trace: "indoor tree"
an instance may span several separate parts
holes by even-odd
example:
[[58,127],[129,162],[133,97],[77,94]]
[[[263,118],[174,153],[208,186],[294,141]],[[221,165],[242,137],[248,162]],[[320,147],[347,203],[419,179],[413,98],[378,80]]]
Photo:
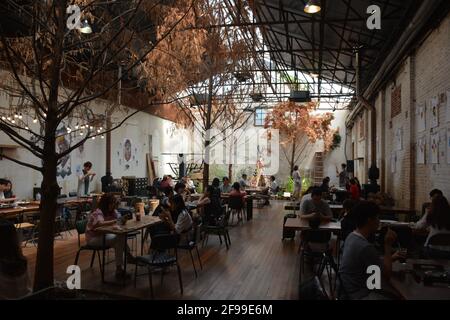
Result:
[[299,103],[292,101],[285,101],[277,104],[272,111],[268,113],[265,122],[265,126],[268,130],[275,129],[279,130],[280,144],[282,150],[290,167],[290,172],[293,172],[293,168],[308,145],[322,139],[325,143],[325,149],[329,148],[328,144],[334,132],[330,127],[334,116],[330,113],[319,114],[315,115],[313,112],[316,108],[317,104],[314,102]]
[[[180,8],[180,14],[173,19],[171,25],[164,25],[164,29],[157,27],[169,11],[163,1],[149,0],[129,0],[110,2],[90,0],[80,0],[18,1],[8,0],[1,3],[9,18],[2,17],[0,24],[0,61],[2,69],[1,89],[10,97],[12,104],[0,120],[0,130],[13,141],[31,153],[37,160],[28,163],[3,152],[0,156],[38,171],[42,174],[40,213],[40,227],[34,284],[34,291],[53,285],[53,255],[54,227],[59,189],[57,181],[57,165],[71,152],[81,146],[89,139],[104,135],[117,128],[133,115],[153,105],[170,102],[162,99],[157,93],[161,88],[174,89],[167,80],[162,79],[157,83],[149,82],[144,71],[154,67],[151,63],[146,63],[148,57],[197,5],[196,0],[172,2],[171,6]],[[125,88],[137,94],[143,93],[144,99],[117,123],[112,124],[104,121],[121,106],[121,93]],[[57,151],[56,140],[63,135],[75,135],[79,138],[75,143]],[[67,9],[69,5],[79,5],[82,23],[72,30],[69,25],[76,21]],[[112,102],[99,114],[90,109],[89,103],[99,98]],[[61,123],[67,121],[80,124],[63,132],[59,130]],[[188,52],[182,51],[185,62],[196,58]]]

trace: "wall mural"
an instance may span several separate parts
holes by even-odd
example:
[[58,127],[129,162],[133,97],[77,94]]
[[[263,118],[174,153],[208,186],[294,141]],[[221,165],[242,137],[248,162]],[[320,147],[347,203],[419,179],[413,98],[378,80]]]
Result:
[[129,170],[133,168],[137,168],[140,163],[139,159],[141,158],[141,151],[138,145],[133,143],[132,139],[126,138],[119,144],[115,154],[116,156],[116,160],[121,167],[125,170]]

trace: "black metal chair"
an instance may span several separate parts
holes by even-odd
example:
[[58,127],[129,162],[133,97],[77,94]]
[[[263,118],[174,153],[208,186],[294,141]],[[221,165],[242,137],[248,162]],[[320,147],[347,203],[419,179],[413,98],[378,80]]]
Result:
[[222,211],[221,215],[217,219],[216,225],[203,225],[202,232],[204,233],[203,244],[203,248],[207,244],[208,236],[212,234],[218,236],[221,244],[222,244],[222,236],[224,237],[225,243],[227,250],[229,249],[229,245],[231,245],[231,242],[228,230],[228,221],[230,216],[231,210],[226,210],[226,206],[222,206]]
[[[331,270],[335,266],[331,263],[334,262],[331,254],[332,250],[329,246],[329,242],[331,238],[331,232],[327,231],[309,230],[303,232],[303,239],[300,248],[300,262],[299,279],[301,280],[304,272],[305,266],[305,259],[309,258],[314,274],[321,277],[325,269],[326,270],[331,290],[332,288],[332,277]],[[318,249],[310,246],[316,244],[323,246],[323,249]],[[314,267],[317,266],[317,270],[314,272]]]
[[432,259],[444,259],[449,260],[450,258],[450,251],[445,250],[441,250],[436,247],[443,247],[450,248],[450,234],[434,234],[428,241],[427,247],[426,245],[425,248],[425,254],[427,258]]
[[202,223],[198,223],[194,223],[193,228],[193,236],[189,243],[178,245],[178,249],[185,250],[189,251],[189,252],[193,266],[196,278],[198,277],[194,259],[192,252],[195,248],[196,251],[201,271],[202,269],[202,264],[198,248],[198,242],[200,239],[200,232],[202,227]]
[[234,196],[230,196],[228,200],[228,206],[231,213],[231,225],[233,222],[234,216],[237,216],[238,220],[238,224],[240,221],[244,221],[245,214],[244,213],[244,204],[242,198],[243,197]]
[[[164,269],[173,266],[177,267],[181,295],[183,292],[183,288],[181,272],[178,262],[178,255],[177,251],[178,245],[178,236],[171,234],[161,234],[153,237],[151,240],[150,254],[136,257],[134,285],[136,285],[138,267],[147,267],[148,269],[149,282],[152,298],[154,298],[152,276],[152,272],[156,269]],[[170,250],[174,250],[174,254],[167,253]]]
[[[89,222],[85,219],[86,220],[80,220],[75,223],[75,225],[78,235],[78,246],[79,248],[77,252],[75,260],[74,265],[78,265],[79,256],[81,251],[93,251],[93,252],[90,264],[90,269],[91,267],[92,269],[95,258],[96,253],[97,253],[99,262],[100,272],[103,273],[102,262],[101,255],[100,257],[100,252],[106,251],[107,250],[111,248],[110,246],[95,246],[87,244],[86,244],[82,246],[80,236],[86,232],[87,222]],[[103,274],[102,277],[103,279]]]

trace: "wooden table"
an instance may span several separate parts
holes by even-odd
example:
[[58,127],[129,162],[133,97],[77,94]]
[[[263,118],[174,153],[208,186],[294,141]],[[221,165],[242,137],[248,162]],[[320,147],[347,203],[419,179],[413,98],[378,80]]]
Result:
[[380,206],[381,211],[381,215],[389,216],[390,215],[403,215],[409,217],[407,218],[410,222],[411,221],[411,217],[415,216],[416,214],[415,210],[404,208],[396,207],[392,207]]
[[[159,217],[151,216],[142,216],[140,221],[133,220],[129,220],[124,226],[115,225],[97,228],[96,231],[103,234],[103,246],[105,246],[105,238],[106,234],[111,234],[122,235],[125,241],[124,260],[124,272],[126,275],[127,263],[127,256],[126,252],[127,244],[127,234],[131,232],[141,231],[141,255],[143,255],[143,247],[144,237],[143,233],[145,228],[163,222]],[[105,256],[105,251],[103,251],[103,259],[101,275],[102,277],[102,282],[105,282],[104,278],[105,264],[106,257]],[[125,276],[123,282],[125,285]]]
[[[284,226],[285,228],[297,230],[312,230],[307,220],[299,218],[288,218]],[[340,222],[330,222],[326,223],[321,223],[318,229],[314,229],[317,230],[330,231],[337,232],[341,230],[341,226]]]
[[448,270],[450,269],[450,261],[446,260],[431,260],[407,259],[405,266],[397,262],[393,264],[393,275],[390,280],[390,284],[397,293],[405,300],[450,300],[450,286],[443,285],[435,286],[427,286],[422,282],[418,283],[414,278],[410,271],[413,269],[413,264],[424,264],[441,265]]
[[1,208],[0,211],[0,217],[6,218],[10,218],[13,216],[22,215],[23,213],[34,212],[39,212],[39,205],[30,205],[14,207],[10,208]]

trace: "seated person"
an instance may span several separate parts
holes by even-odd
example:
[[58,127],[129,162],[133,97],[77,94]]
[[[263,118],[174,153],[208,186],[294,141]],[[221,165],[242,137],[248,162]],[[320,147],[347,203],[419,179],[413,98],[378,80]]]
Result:
[[422,209],[422,214],[424,215],[429,208],[430,208],[432,199],[435,197],[433,196],[441,195],[439,196],[444,196],[442,191],[438,189],[434,189],[429,192],[430,202],[427,202],[423,204]]
[[175,194],[180,195],[182,196],[184,201],[189,201],[190,199],[190,194],[186,186],[183,182],[177,182],[174,189]]
[[232,188],[230,181],[228,177],[223,177],[223,181],[221,187],[220,185],[220,189],[221,193],[223,193],[227,194],[231,192]]
[[356,200],[360,200],[360,189],[355,178],[351,178],[353,179],[350,179],[350,190],[349,190],[351,195],[351,199]]
[[160,191],[161,189],[164,193],[163,189],[164,190],[168,187],[170,187],[170,182],[168,176],[169,175],[164,175],[159,185]]
[[216,195],[214,187],[208,186],[205,192],[199,200],[197,204],[197,208],[199,208],[199,213],[203,218],[206,225],[215,225],[218,217],[222,214],[222,210],[221,199]]
[[331,221],[332,217],[332,212],[327,202],[322,199],[322,190],[319,188],[314,188],[311,193],[311,199],[302,200],[300,208],[300,217],[307,220],[316,219],[320,219],[321,222],[327,222]]
[[221,196],[220,184],[220,180],[216,177],[217,178],[214,178],[211,185],[214,189],[214,195],[220,198]]
[[[317,222],[318,225],[322,222],[329,222],[332,218],[332,212],[327,202],[322,199],[322,190],[319,188],[314,188],[311,193],[311,199],[302,200],[300,208],[300,218],[307,220],[311,223]],[[331,237],[331,232],[310,230],[301,232],[301,239],[306,242],[311,250],[323,252],[328,248],[328,244]]]
[[239,197],[242,199],[242,203],[245,204],[245,199],[246,195],[247,195],[245,191],[241,191],[241,185],[237,182],[236,182],[232,185],[232,189],[230,193],[230,197]]
[[392,245],[396,241],[397,237],[396,233],[390,229],[388,229],[384,238],[384,252],[383,263],[380,259],[380,255],[375,246],[368,239],[372,237],[377,231],[379,227],[379,220],[380,208],[374,203],[366,201],[361,201],[353,207],[352,212],[354,216],[356,224],[356,230],[349,234],[345,242],[341,262],[339,269],[339,280],[338,297],[350,299],[387,299],[383,291],[369,290],[367,286],[367,280],[369,276],[367,270],[369,266],[375,265],[380,267],[384,280],[389,280],[392,272],[392,262],[402,257],[400,253],[392,253]]
[[12,223],[4,219],[0,219],[0,300],[11,299],[19,299],[31,293],[31,284],[28,272],[27,264],[27,260],[23,255],[16,229]]
[[269,193],[273,195],[276,194],[279,192],[279,187],[277,182],[275,176],[271,176],[270,179]]
[[189,176],[186,176],[182,179],[186,186],[186,187],[191,194],[196,193],[196,190],[194,182],[191,180]]
[[329,177],[325,177],[322,182],[322,183],[320,187],[321,188],[323,193],[328,193],[330,188],[329,185],[330,179]]
[[[111,194],[104,194],[100,199],[97,209],[89,214],[86,230],[86,241],[88,245],[97,246],[103,246],[103,234],[96,231],[97,228],[107,226],[111,226],[116,224],[119,217],[117,210],[117,199]],[[108,246],[113,247],[115,251],[116,271],[116,277],[119,278],[128,277],[129,275],[124,274],[123,265],[123,260],[124,252],[126,249],[127,258],[130,262],[134,261],[134,257],[129,252],[129,247],[125,248],[125,236],[127,235],[106,234],[105,239],[105,244]]]
[[192,218],[187,210],[182,196],[178,194],[174,196],[171,204],[170,211],[164,209],[160,214],[159,217],[166,223],[170,230],[179,236],[179,244],[183,245],[189,243],[191,236],[190,232],[192,229]]
[[343,203],[343,211],[341,221],[340,219],[341,225],[341,235],[342,245],[344,242],[348,235],[356,229],[356,222],[351,210],[355,206],[357,202],[355,201],[350,199],[346,199]]
[[443,258],[450,259],[450,242],[448,246],[436,246],[428,244],[430,239],[437,234],[450,234],[450,206],[447,200],[443,195],[435,194],[432,198],[431,206],[429,209],[415,225],[415,229],[421,230],[425,229],[429,229],[429,233],[425,243],[425,251],[426,255],[436,258]]
[[308,188],[303,194],[300,202],[299,203],[301,208],[302,203],[307,200],[310,200],[311,198],[311,193],[314,188],[315,187],[308,187]]
[[11,181],[10,181],[6,179],[0,179],[0,203],[5,202],[11,202],[15,200],[15,198],[12,194],[11,187]]
[[13,194],[12,187],[12,182],[9,180],[7,180],[8,184],[7,182],[7,189],[4,191],[4,195],[6,199],[14,199],[17,197]]
[[247,176],[246,174],[242,174],[242,177],[239,181],[239,183],[242,189],[245,190],[245,188],[249,187],[250,186],[248,180],[247,181]]
[[153,213],[153,216],[159,216],[159,214],[162,210],[162,206],[170,207],[170,203],[174,196],[175,195],[174,192],[173,188],[169,187],[166,187],[166,188],[161,191],[163,191],[163,195],[161,199],[160,200],[159,204],[155,209]]

